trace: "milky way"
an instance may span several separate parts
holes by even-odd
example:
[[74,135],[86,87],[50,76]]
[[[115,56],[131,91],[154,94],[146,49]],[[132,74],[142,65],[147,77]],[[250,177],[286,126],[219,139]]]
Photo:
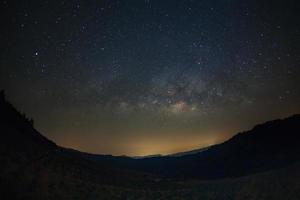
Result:
[[148,0],[116,1],[112,0],[100,1],[31,1],[1,1],[1,19],[2,23],[1,38],[0,87],[5,90],[7,98],[20,109],[35,119],[35,127],[48,137],[61,145],[89,152],[122,155],[165,154],[198,148],[221,142],[238,132],[250,128],[257,123],[272,119],[289,116],[300,112],[300,47],[300,7],[298,1],[245,1],[229,0],[225,1],[183,0],[162,1]]

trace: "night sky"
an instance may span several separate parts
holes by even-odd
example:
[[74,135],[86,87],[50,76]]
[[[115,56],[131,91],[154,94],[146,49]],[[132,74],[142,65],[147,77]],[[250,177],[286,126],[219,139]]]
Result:
[[286,117],[300,112],[300,1],[218,0],[134,0],[110,0],[60,1],[50,0],[26,1],[8,1],[1,1],[0,62],[0,88],[5,89],[7,98],[20,110],[35,119],[35,127],[43,134],[60,145],[94,153],[121,155],[165,154],[194,149],[222,142],[238,132],[246,130],[258,123],[273,119]]

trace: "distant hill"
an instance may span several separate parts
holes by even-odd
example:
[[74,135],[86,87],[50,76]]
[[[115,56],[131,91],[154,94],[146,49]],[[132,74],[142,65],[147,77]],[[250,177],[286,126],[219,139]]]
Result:
[[153,155],[139,156],[133,156],[130,158],[140,159],[149,158],[160,157],[163,155],[159,154],[153,154]]
[[167,156],[175,157],[179,157],[189,155],[196,154],[207,150],[211,147],[209,146],[207,147],[202,148],[189,151],[174,153],[175,154],[170,154]]
[[178,156],[164,156],[136,159],[123,156],[96,155],[60,147],[40,134],[34,127],[34,121],[17,111],[4,97],[4,93],[0,93],[0,199],[132,199],[299,199],[300,163],[300,114],[281,120],[275,120],[256,126],[251,130],[238,134],[222,144],[212,146],[207,149],[190,152],[185,152]]
[[179,157],[183,156],[188,155],[199,153],[208,149],[209,149],[209,147],[205,147],[205,148],[198,149],[182,152],[175,153],[166,155],[157,154],[142,156],[133,156],[130,158],[140,159],[149,158],[153,158],[165,156],[170,157]]
[[204,148],[198,149],[187,151],[175,153],[166,155],[158,154],[149,155],[143,156],[133,156],[130,158],[140,159],[149,158],[153,158],[165,156],[174,157],[180,157],[182,156],[194,154],[207,150],[210,147],[206,147]]

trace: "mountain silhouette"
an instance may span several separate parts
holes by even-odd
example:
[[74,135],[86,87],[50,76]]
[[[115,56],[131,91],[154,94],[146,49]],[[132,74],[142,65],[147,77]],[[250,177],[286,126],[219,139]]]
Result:
[[[32,120],[27,117],[16,110],[10,103],[5,100],[3,91],[1,92],[0,99],[0,128],[1,132],[0,149],[0,189],[1,187],[0,199],[27,199],[26,195],[34,194],[36,199],[41,199],[36,196],[36,190],[40,192],[46,187],[50,187],[56,191],[60,185],[73,188],[76,184],[80,185],[83,181],[88,186],[96,184],[104,185],[125,186],[130,186],[131,188],[140,187],[140,183],[146,185],[154,183],[154,176],[124,169],[109,164],[101,165],[86,158],[85,153],[80,152],[73,150],[60,147],[53,142],[49,140],[34,129]],[[27,198],[32,200],[32,196]]]
[[209,179],[216,179],[223,178],[244,176],[259,172],[262,172],[287,166],[295,162],[300,161],[300,142],[299,138],[300,122],[300,115],[295,115],[285,119],[270,121],[256,126],[251,130],[245,132],[239,133],[224,143],[212,146],[199,152],[178,156],[164,156],[139,159],[122,158],[110,156],[111,157],[105,157],[97,155],[91,156],[90,158],[99,162],[111,162],[121,167],[154,174],[169,178],[186,178]]
[[167,155],[167,156],[176,157],[180,157],[182,156],[196,154],[207,150],[211,147],[209,145],[208,147],[200,148],[201,149],[196,149],[188,151],[175,153]]
[[[300,143],[299,139],[300,121],[300,115],[295,115],[285,119],[270,121],[256,126],[251,130],[239,133],[224,143],[212,146],[206,149],[172,155],[136,159],[124,156],[95,155],[61,147],[40,134],[34,127],[34,121],[18,111],[6,100],[2,91],[0,97],[0,186],[1,190],[0,195],[1,199],[197,199],[201,197],[205,199],[259,199],[260,192],[272,199],[281,199],[285,196],[295,200],[300,196],[297,184],[300,179]],[[276,193],[269,188],[276,188]]]

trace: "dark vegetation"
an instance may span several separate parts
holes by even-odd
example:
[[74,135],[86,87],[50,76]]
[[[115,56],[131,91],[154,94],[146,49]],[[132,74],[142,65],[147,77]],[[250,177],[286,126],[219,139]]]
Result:
[[237,135],[225,142],[194,154],[175,157],[155,157],[140,159],[89,154],[60,147],[40,134],[33,126],[33,121],[19,112],[6,100],[2,91],[0,97],[0,189],[0,199],[149,199],[300,199],[300,193],[300,136],[300,115],[296,115],[286,119],[272,121],[256,126],[251,130]]

